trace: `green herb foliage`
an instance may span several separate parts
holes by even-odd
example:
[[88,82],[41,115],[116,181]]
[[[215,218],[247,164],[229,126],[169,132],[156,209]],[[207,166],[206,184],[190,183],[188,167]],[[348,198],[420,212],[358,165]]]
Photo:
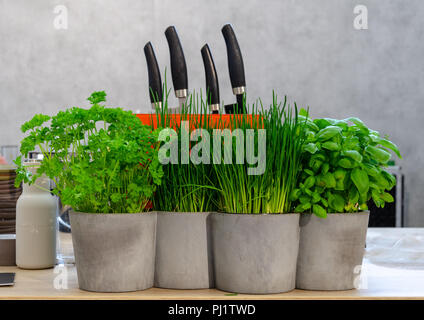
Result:
[[23,182],[32,184],[43,174],[54,180],[55,186],[54,193],[60,196],[63,204],[71,206],[76,211],[95,213],[137,213],[148,209],[148,204],[161,180],[163,173],[158,157],[158,131],[152,131],[150,127],[144,125],[129,111],[125,111],[119,108],[107,108],[99,103],[106,101],[106,92],[100,91],[92,94],[88,99],[92,105],[88,110],[75,107],[60,112],[55,116],[37,115],[22,126],[21,131],[28,134],[21,142],[21,154],[27,156],[29,152],[38,148],[45,155],[34,177],[28,172],[19,157],[15,162],[18,166],[16,184]]
[[[233,165],[223,163],[214,165],[214,169],[219,192],[218,205],[219,210],[224,212],[256,214],[265,213],[286,213],[290,212],[292,205],[289,197],[296,184],[301,163],[302,146],[304,138],[303,124],[298,120],[297,108],[289,107],[286,97],[282,103],[278,101],[277,96],[273,93],[273,102],[266,111],[260,102],[261,109],[252,105],[252,120],[248,119],[245,115],[241,116],[237,115],[231,116],[230,124],[231,128],[237,128],[241,129],[245,138],[247,129],[266,129],[266,166],[263,175],[249,175],[247,171],[250,165],[246,162],[242,164],[236,164],[236,137],[233,138]],[[255,130],[255,155],[258,150],[258,132]]]
[[[163,183],[159,186],[154,198],[154,204],[155,210],[175,212],[203,212],[216,211],[216,193],[212,164],[195,164],[190,161],[184,165],[181,160],[181,155],[179,152],[179,161],[176,165],[171,163],[163,165],[164,176]],[[156,110],[156,114],[152,114],[152,117],[157,117],[159,125],[164,128],[173,128],[177,134],[178,150],[181,151],[182,130],[181,125],[181,121],[189,121],[192,128],[201,128],[208,131],[211,129],[209,124],[208,117],[209,111],[202,96],[195,93],[191,94],[180,112],[180,120],[176,123],[173,122],[168,109],[169,104],[168,100],[169,94],[165,80],[164,87],[163,108]],[[198,117],[191,117],[192,114],[201,115]],[[193,130],[189,130],[190,135]]]
[[[164,165],[164,175],[163,182],[155,194],[154,203],[155,209],[163,211],[192,212],[218,211],[232,213],[288,213],[292,207],[289,197],[296,184],[299,172],[304,135],[303,124],[298,121],[296,107],[294,109],[289,106],[286,99],[280,103],[274,94],[272,103],[268,111],[263,108],[262,103],[253,105],[251,115],[230,115],[229,121],[224,124],[221,117],[215,122],[210,121],[207,105],[201,95],[191,94],[180,114],[179,121],[173,123],[168,115],[168,93],[165,82],[163,102],[163,108],[157,111],[151,117],[160,116],[160,125],[164,128],[175,128],[178,138],[178,146],[181,146],[182,133],[180,121],[189,120],[191,128],[190,134],[194,128],[203,130],[208,132],[210,137],[210,164],[195,164],[190,161],[187,165],[181,163]],[[246,137],[248,129],[254,129],[254,155],[258,154],[258,129],[266,129],[266,156],[265,173],[258,175],[248,175],[248,169],[258,166],[248,164],[245,157],[243,164],[238,164],[236,159],[237,143],[237,135],[232,136],[232,164],[225,164],[225,138],[221,142],[221,163],[215,163],[212,143],[214,130],[223,128],[238,129],[240,134]],[[244,149],[248,148],[246,139],[244,139]],[[197,142],[191,142],[191,146],[200,142],[203,136]]]
[[367,202],[372,199],[377,207],[384,207],[386,202],[393,202],[392,196],[386,192],[392,188],[396,182],[395,178],[384,169],[391,158],[390,150],[394,152],[397,156],[401,157],[397,146],[389,140],[382,138],[378,132],[370,129],[358,118],[349,118],[342,120],[324,118],[312,120],[308,118],[306,110],[302,110],[300,117],[305,123],[306,140],[303,147],[304,153],[302,164],[302,172],[296,188],[291,194],[290,199],[296,203],[295,212],[311,212],[320,217],[326,217],[328,213],[356,212],[368,209]]

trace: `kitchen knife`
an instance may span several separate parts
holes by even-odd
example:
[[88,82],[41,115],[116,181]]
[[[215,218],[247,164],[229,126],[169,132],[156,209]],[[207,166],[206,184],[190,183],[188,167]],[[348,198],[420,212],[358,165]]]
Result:
[[206,44],[202,47],[201,52],[205,70],[206,86],[207,103],[209,104],[210,109],[213,114],[218,114],[220,107],[219,87],[218,78],[215,66],[208,44]]
[[235,104],[227,105],[225,107],[226,113],[246,113],[244,104],[245,96],[245,89],[246,85],[244,67],[243,60],[238,42],[233,29],[230,24],[226,24],[222,29],[222,33],[226,42],[228,62],[229,71],[233,94],[236,95],[237,102]]
[[174,26],[170,26],[165,30],[165,35],[168,43],[170,54],[171,71],[173,84],[174,88],[175,94],[179,101],[179,107],[182,108],[186,101],[188,92],[188,82],[186,62],[185,59],[181,43],[175,28]]
[[156,107],[161,109],[162,105],[162,101],[163,97],[161,76],[157,60],[151,42],[148,42],[144,47],[144,51],[146,59],[148,70],[149,92],[150,99],[152,107],[152,109],[156,110]]

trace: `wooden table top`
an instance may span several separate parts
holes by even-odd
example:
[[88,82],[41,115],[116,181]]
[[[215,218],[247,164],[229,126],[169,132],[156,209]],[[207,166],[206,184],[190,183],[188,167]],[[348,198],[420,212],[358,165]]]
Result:
[[[370,228],[368,232],[366,253],[363,264],[360,289],[344,291],[317,291],[295,290],[287,293],[266,295],[247,295],[241,294],[235,295],[214,289],[200,290],[173,290],[153,288],[149,290],[126,293],[96,293],[79,290],[78,286],[75,266],[71,264],[62,264],[53,269],[37,270],[23,270],[16,267],[0,267],[0,272],[16,272],[15,285],[12,287],[0,287],[0,299],[119,299],[145,299],[149,300],[164,299],[220,300],[229,299],[243,300],[248,299],[272,300],[301,299],[413,299],[424,300],[424,228]],[[63,251],[72,250],[70,235],[61,233],[61,246]],[[67,282],[61,281],[67,277]]]

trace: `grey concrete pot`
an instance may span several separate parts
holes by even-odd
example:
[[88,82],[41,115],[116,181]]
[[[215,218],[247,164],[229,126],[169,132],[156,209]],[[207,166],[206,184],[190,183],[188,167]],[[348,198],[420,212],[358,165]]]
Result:
[[153,287],[154,275],[155,247],[157,212],[129,214],[101,214],[70,212],[70,219],[79,287],[84,290],[100,292],[122,292],[142,290]]
[[197,289],[213,287],[213,277],[210,248],[208,238],[209,234],[208,229],[209,221],[208,219],[209,213],[158,212],[157,228],[156,249],[155,279],[154,283],[155,287],[177,289]]
[[211,213],[212,248],[216,288],[226,291],[250,294],[265,294],[285,292],[293,290],[295,286],[296,268],[299,240],[299,214],[241,214]]
[[328,214],[327,218],[323,219],[311,214],[302,214],[300,221],[300,241],[297,271],[296,288],[311,290],[347,290],[355,288],[355,280],[359,275],[365,248],[366,234],[368,225],[369,211],[357,213]]

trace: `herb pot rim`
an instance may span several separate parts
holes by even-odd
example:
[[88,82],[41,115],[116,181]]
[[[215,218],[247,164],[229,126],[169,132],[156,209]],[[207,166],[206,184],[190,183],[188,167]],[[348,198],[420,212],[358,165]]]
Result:
[[181,211],[182,212],[176,211],[155,211],[159,214],[168,215],[197,215],[208,214],[213,213],[210,211],[197,212],[193,212]]
[[[370,210],[366,210],[362,211],[355,212],[347,213],[349,212],[342,213],[338,212],[332,213],[327,213],[327,216],[344,216],[361,215],[368,215],[370,214]],[[310,215],[316,215],[313,213],[300,213],[300,214],[305,216]],[[321,218],[324,219],[326,218]]]
[[154,214],[158,212],[156,211],[145,211],[134,213],[95,213],[76,211],[72,209],[71,209],[69,213],[71,214],[88,215],[93,215],[102,216],[106,215],[117,216],[126,216],[141,215],[145,215]]
[[245,216],[290,216],[299,215],[302,213],[233,213],[221,212],[217,212],[215,211],[210,213],[222,215]]

